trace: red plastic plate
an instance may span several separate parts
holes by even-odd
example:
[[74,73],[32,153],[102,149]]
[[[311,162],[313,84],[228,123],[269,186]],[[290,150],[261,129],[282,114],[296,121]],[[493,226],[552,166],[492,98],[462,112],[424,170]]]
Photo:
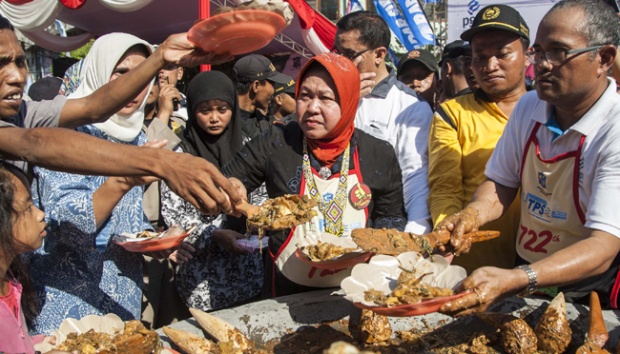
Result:
[[182,243],[185,238],[189,236],[191,232],[180,235],[152,239],[146,238],[142,241],[131,241],[123,242],[113,238],[113,242],[124,248],[126,250],[132,252],[137,252],[141,253],[146,252],[159,251],[173,248],[177,247]]
[[406,317],[422,315],[437,312],[442,305],[471,293],[473,291],[467,291],[450,296],[433,298],[423,301],[419,303],[402,305],[389,307],[377,307],[367,306],[361,303],[353,303],[357,308],[368,309],[380,315],[392,317]]
[[230,53],[234,55],[249,53],[260,49],[267,45],[278,34],[286,27],[286,22],[283,16],[273,12],[262,10],[241,10],[219,14],[197,23],[188,31],[187,37],[190,42],[204,51],[219,54]]
[[367,262],[375,253],[369,252],[353,252],[344,254],[336,259],[324,261],[316,262],[313,261],[306,256],[301,248],[298,248],[295,254],[297,258],[306,263],[319,269],[341,269],[348,268],[352,267],[357,264]]

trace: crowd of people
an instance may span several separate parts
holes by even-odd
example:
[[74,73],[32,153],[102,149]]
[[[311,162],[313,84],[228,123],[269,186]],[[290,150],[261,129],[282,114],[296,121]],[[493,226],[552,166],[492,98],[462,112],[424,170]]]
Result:
[[[337,286],[351,269],[317,270],[294,256],[299,242],[311,233],[328,233],[347,238],[356,227],[391,228],[418,234],[445,229],[452,233],[448,250],[457,253],[452,262],[465,267],[469,275],[458,290],[474,290],[440,309],[456,316],[484,310],[506,296],[564,292],[569,301],[584,302],[591,291],[598,291],[605,308],[617,309],[620,292],[620,212],[612,206],[620,197],[620,152],[615,140],[620,131],[620,99],[612,72],[620,72],[616,47],[620,42],[620,23],[613,9],[601,0],[561,0],[542,18],[535,39],[518,10],[502,4],[483,7],[459,40],[445,46],[439,60],[423,48],[409,51],[394,68],[387,60],[391,30],[378,14],[360,10],[339,19],[333,51],[310,58],[296,79],[278,72],[266,56],[252,54],[235,61],[232,76],[215,70],[194,75],[184,91],[177,86],[185,67],[228,62],[234,58],[195,50],[183,34],[172,35],[156,48],[131,34],[113,33],[97,38],[86,58],[69,69],[63,79],[46,79],[32,89],[32,100],[22,99],[26,75],[25,55],[8,20],[0,18],[0,145],[0,332],[0,352],[29,353],[66,318],[115,313],[124,320],[140,319],[152,329],[189,317],[188,307],[211,311],[266,298]],[[239,211],[244,199],[255,205],[285,194],[305,195],[317,202],[316,214],[308,225],[271,232],[263,252],[251,252],[238,243],[254,231]],[[129,252],[112,242],[113,235],[173,227],[195,230],[178,248],[141,254]],[[465,233],[483,228],[502,231],[500,238],[472,246]],[[536,76],[528,78],[528,68],[533,68]]]

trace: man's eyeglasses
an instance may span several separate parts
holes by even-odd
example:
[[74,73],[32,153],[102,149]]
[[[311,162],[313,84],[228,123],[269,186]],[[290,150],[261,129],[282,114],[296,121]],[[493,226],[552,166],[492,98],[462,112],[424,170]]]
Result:
[[595,46],[583,48],[567,50],[565,49],[555,49],[547,51],[537,50],[528,51],[526,54],[529,59],[534,63],[537,64],[543,61],[547,61],[550,65],[560,65],[566,61],[568,55],[584,53],[590,51],[597,50],[605,45],[598,45],[600,46]]
[[350,53],[352,52],[340,52],[337,48],[333,47],[331,51],[333,53],[338,54],[347,58],[353,61],[360,56],[365,53],[373,49],[369,48],[361,51]]

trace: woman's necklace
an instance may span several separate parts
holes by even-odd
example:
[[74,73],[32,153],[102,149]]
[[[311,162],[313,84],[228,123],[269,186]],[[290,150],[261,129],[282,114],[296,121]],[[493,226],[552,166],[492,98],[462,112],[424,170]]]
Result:
[[[342,222],[344,210],[347,202],[347,186],[349,166],[350,148],[350,144],[348,144],[344,152],[340,173],[338,188],[334,197],[330,201],[325,201],[318,189],[315,182],[314,175],[311,170],[310,161],[306,140],[304,137],[303,146],[303,173],[310,196],[316,201],[323,216],[325,221],[325,230],[333,235],[341,236],[343,232],[343,227]],[[319,172],[324,180],[331,176],[331,172],[328,168],[329,174],[327,178],[323,178],[322,167]]]

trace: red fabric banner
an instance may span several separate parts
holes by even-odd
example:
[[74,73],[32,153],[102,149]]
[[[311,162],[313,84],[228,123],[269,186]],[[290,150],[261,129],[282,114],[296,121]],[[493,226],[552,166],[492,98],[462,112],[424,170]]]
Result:
[[7,2],[14,5],[21,5],[32,2],[34,0],[4,0]]
[[302,29],[308,29],[312,28],[316,33],[323,44],[328,48],[332,48],[334,43],[336,31],[336,26],[329,20],[323,16],[311,7],[303,0],[284,0],[288,2],[297,14],[299,18]]
[[[86,0],[59,0],[64,6],[70,9],[77,9],[79,8],[85,4]],[[5,0],[11,2],[16,1],[20,1],[18,0]],[[28,2],[32,0],[28,0],[26,1],[21,1],[24,2]]]

